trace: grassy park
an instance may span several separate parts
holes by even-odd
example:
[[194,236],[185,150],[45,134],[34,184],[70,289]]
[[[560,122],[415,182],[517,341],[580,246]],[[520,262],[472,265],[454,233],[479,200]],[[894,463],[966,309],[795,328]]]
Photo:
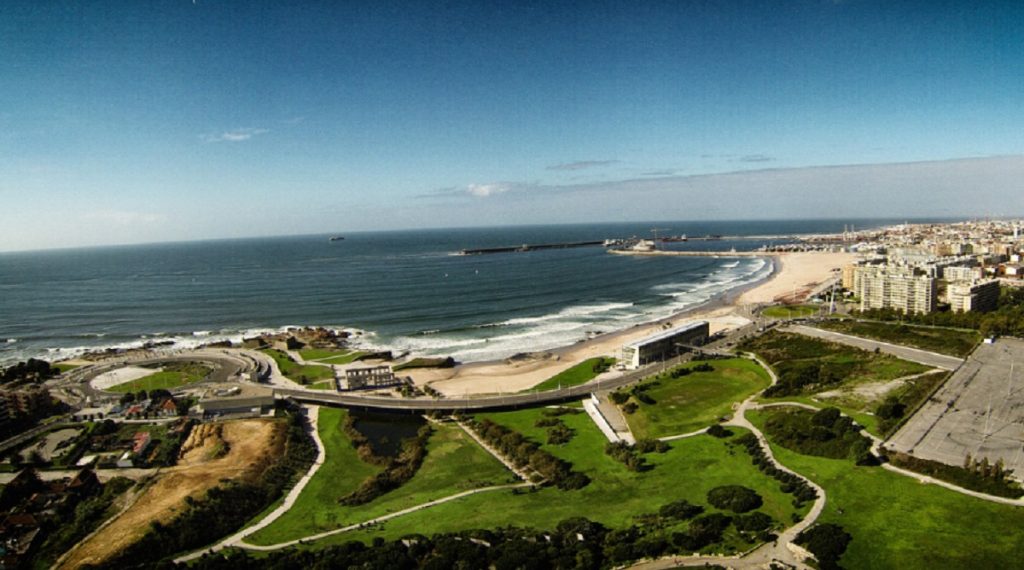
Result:
[[[963,495],[937,486],[921,484],[912,478],[887,471],[879,467],[861,467],[846,459],[831,459],[802,455],[772,443],[773,452],[783,464],[810,478],[825,489],[828,499],[820,521],[841,525],[854,538],[839,563],[846,568],[925,569],[936,568],[986,569],[1015,567],[1018,553],[1024,548],[1024,535],[1012,530],[1024,526],[1024,509],[990,502]],[[746,416],[762,428],[770,412],[749,412]]]
[[614,365],[616,359],[608,357],[599,357],[586,360],[552,377],[528,391],[541,391],[558,389],[560,387],[569,387],[583,384],[593,379],[599,374]]
[[[643,384],[650,387],[642,391],[646,398],[631,398],[637,409],[631,414],[627,414],[626,418],[631,430],[637,438],[657,438],[691,432],[715,424],[720,417],[731,415],[732,404],[762,390],[770,384],[770,377],[757,363],[750,360],[737,358],[707,362],[714,370],[705,372],[696,371],[678,378],[671,378],[669,374],[663,374]],[[691,368],[700,362],[693,362],[681,368]]]
[[306,362],[313,361],[328,364],[344,365],[353,362],[365,353],[360,351],[341,349],[302,349],[297,352]]
[[[626,528],[635,523],[638,516],[657,512],[661,506],[680,499],[704,506],[707,512],[719,512],[707,504],[706,495],[709,490],[720,485],[737,484],[752,488],[765,499],[761,510],[783,525],[791,524],[793,512],[792,496],[782,493],[777,482],[761,474],[744,451],[729,446],[726,441],[703,435],[672,442],[668,453],[646,455],[654,468],[637,474],[604,453],[607,441],[585,413],[559,416],[577,433],[568,443],[557,445],[542,444],[542,448],[567,461],[592,479],[590,484],[579,490],[565,491],[548,486],[533,492],[498,491],[474,495],[389,521],[376,528],[337,535],[315,543],[311,547],[357,540],[368,542],[377,537],[395,538],[412,533],[426,534],[501,527],[511,525],[550,529],[563,519],[582,516],[614,528]],[[481,414],[478,418],[487,418],[520,432],[538,442],[545,442],[544,429],[534,425],[542,415],[542,408],[521,411]],[[727,552],[748,549],[750,544],[740,539],[734,529],[729,529],[724,544],[713,550]],[[680,527],[671,525],[661,530],[666,536],[685,527],[685,523]],[[746,433],[737,429],[735,435]]]
[[328,366],[314,365],[301,365],[297,363],[286,353],[280,350],[274,349],[263,349],[262,352],[273,358],[282,374],[294,381],[304,384],[334,378],[334,372],[332,368]]
[[818,313],[820,308],[814,305],[776,305],[764,308],[761,312],[762,315],[769,318],[782,319],[786,319],[806,317],[814,315]]
[[199,381],[206,377],[212,370],[209,366],[198,363],[171,363],[164,366],[162,370],[135,380],[110,387],[108,391],[120,393],[134,393],[143,390],[166,389],[168,390]]
[[274,523],[246,540],[254,544],[273,544],[339,528],[477,487],[510,482],[512,475],[502,464],[480,447],[455,424],[436,425],[427,447],[427,456],[419,470],[406,484],[366,504],[357,506],[341,506],[339,499],[356,489],[363,480],[382,469],[360,460],[348,437],[340,427],[347,411],[321,407],[318,431],[326,448],[326,461],[300,495],[294,507]]
[[916,326],[898,323],[870,321],[862,321],[845,319],[825,321],[816,325],[821,328],[855,336],[863,337],[959,357],[966,357],[981,340],[981,336],[977,331],[961,329],[940,328],[925,326]]

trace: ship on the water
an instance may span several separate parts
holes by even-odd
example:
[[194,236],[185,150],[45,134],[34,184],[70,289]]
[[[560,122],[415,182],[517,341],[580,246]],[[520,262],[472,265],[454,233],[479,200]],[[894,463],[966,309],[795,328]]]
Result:
[[329,240],[330,242],[341,241],[345,239],[343,236],[333,236],[329,238]]

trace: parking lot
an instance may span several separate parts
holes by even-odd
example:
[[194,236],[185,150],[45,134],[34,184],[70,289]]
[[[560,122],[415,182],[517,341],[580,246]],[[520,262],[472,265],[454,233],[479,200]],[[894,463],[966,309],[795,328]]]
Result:
[[993,344],[981,344],[946,383],[887,443],[888,447],[920,457],[953,465],[962,465],[968,453],[976,459],[987,458],[991,464],[1002,458],[1006,468],[1013,470],[1016,478],[1024,478],[1024,341],[1004,337]]

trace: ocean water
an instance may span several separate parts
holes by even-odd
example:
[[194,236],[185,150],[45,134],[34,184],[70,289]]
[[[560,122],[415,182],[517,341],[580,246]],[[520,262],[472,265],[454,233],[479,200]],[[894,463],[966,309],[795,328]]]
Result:
[[[667,228],[663,233],[699,236],[711,234],[748,236],[841,231],[845,222],[863,228],[891,223],[885,220],[819,221],[637,223],[381,232],[345,234],[345,241],[330,242],[327,235],[196,242],[0,254],[0,363],[31,357],[65,358],[89,349],[138,346],[147,341],[171,340],[181,347],[300,325],[317,325],[358,331],[358,343],[427,355],[451,355],[462,361],[487,360],[569,344],[597,332],[605,332],[656,319],[704,302],[723,291],[763,278],[772,270],[768,259],[660,258],[610,255],[601,247],[470,256],[454,255],[460,249],[651,235],[651,227]],[[770,242],[762,239],[668,244],[674,249],[749,250]]]

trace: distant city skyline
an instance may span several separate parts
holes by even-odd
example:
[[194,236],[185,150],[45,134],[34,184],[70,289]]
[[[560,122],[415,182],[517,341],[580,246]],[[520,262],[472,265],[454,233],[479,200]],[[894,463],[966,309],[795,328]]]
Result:
[[0,11],[0,197],[0,251],[160,241],[409,228],[657,220],[1015,216],[1024,214],[1024,118],[1020,110],[1024,68],[1024,5],[1014,3],[829,1],[688,3],[489,4],[472,2],[437,5],[398,3],[298,5],[185,1],[111,5],[12,1]]

